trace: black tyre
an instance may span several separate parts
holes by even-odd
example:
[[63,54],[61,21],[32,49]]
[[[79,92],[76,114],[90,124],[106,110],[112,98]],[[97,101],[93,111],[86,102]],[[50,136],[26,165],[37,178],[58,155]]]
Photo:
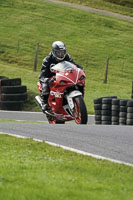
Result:
[[119,120],[118,122],[112,121],[112,125],[119,125]]
[[133,119],[127,119],[126,124],[129,125],[133,125]]
[[119,107],[120,109],[119,105],[112,105],[111,110],[114,111],[119,111]]
[[111,104],[102,104],[102,110],[111,110]]
[[111,116],[102,116],[101,119],[103,121],[111,121]]
[[119,117],[113,116],[111,120],[113,121],[111,122],[119,122]]
[[94,109],[97,110],[101,110],[102,106],[102,104],[94,104]]
[[100,122],[102,121],[95,121],[95,125],[96,123],[97,125],[102,123]]
[[5,94],[12,94],[25,93],[27,92],[27,87],[25,86],[4,86],[2,87],[1,88],[1,92]]
[[112,116],[119,116],[119,111],[117,111],[113,110],[112,112]]
[[133,113],[133,107],[127,107],[127,112],[129,113]]
[[102,121],[102,123],[100,124],[105,125],[111,125],[111,121]]
[[107,116],[111,116],[111,110],[103,110],[102,109],[101,114]]
[[97,98],[93,100],[94,104],[101,104],[102,102],[102,98]]
[[127,112],[120,112],[119,115],[120,118],[126,118],[127,116]]
[[95,115],[95,121],[101,121],[101,115]]
[[133,119],[133,113],[127,113],[127,119]]
[[120,106],[120,112],[127,112],[127,106]]
[[112,104],[112,98],[103,98],[102,100],[102,104]]
[[23,101],[27,100],[27,93],[24,93],[20,94],[2,94],[1,96],[1,100],[4,101]]
[[119,118],[119,124],[124,123],[122,124],[126,124],[126,118]]
[[129,100],[127,103],[127,107],[133,107],[133,100]]
[[88,116],[86,106],[82,97],[83,96],[78,96],[73,98],[74,106],[73,116],[76,123],[79,124],[87,124],[88,118]]
[[108,98],[117,99],[117,96],[111,96]]
[[9,110],[13,111],[22,110],[23,106],[23,101],[0,101],[0,109],[3,110]]
[[128,99],[120,99],[120,106],[127,106]]
[[2,79],[1,82],[1,86],[10,86],[21,85],[21,79],[20,78],[17,78],[13,79]]
[[119,105],[119,101],[121,100],[117,99],[112,99],[112,105]]
[[113,99],[118,97],[116,96],[106,96],[108,97],[103,97],[97,98],[93,100],[94,104],[98,104],[102,103],[102,99],[105,98],[109,98]]
[[99,110],[95,110],[95,115],[101,115],[101,112],[103,111]]

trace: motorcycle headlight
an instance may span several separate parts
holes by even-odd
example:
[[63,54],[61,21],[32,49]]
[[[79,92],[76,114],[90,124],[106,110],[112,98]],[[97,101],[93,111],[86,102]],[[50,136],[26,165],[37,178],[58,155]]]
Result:
[[83,75],[81,75],[79,79],[80,80],[86,79],[85,78],[85,76]]

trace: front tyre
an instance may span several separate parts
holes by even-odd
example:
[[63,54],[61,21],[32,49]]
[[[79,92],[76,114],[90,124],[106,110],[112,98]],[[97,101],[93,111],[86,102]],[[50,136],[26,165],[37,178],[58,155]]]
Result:
[[77,124],[87,124],[88,118],[88,116],[86,106],[84,101],[82,97],[83,96],[78,96],[73,98],[74,106],[73,115],[74,119]]

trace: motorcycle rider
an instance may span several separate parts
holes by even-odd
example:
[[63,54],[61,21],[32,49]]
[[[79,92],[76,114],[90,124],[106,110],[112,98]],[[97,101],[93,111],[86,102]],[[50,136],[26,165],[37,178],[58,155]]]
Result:
[[76,65],[78,68],[83,69],[80,65],[75,63],[72,58],[71,55],[67,54],[66,53],[66,48],[65,44],[61,41],[54,41],[52,45],[52,50],[49,54],[48,56],[47,56],[43,59],[41,71],[39,77],[40,82],[42,86],[42,90],[41,97],[43,101],[42,102],[42,110],[44,113],[47,109],[48,101],[49,92],[50,94],[50,89],[49,84],[51,79],[49,78],[52,77],[54,75],[50,70],[50,68],[51,66],[59,63],[59,62],[66,61],[70,62]]

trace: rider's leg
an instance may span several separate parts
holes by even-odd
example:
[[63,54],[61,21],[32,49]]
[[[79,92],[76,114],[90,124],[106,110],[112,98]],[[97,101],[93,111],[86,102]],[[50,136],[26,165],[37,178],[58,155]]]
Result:
[[42,101],[42,110],[44,113],[47,109],[48,105],[48,98],[50,90],[49,85],[48,83],[43,83],[42,86],[42,91],[41,95]]

